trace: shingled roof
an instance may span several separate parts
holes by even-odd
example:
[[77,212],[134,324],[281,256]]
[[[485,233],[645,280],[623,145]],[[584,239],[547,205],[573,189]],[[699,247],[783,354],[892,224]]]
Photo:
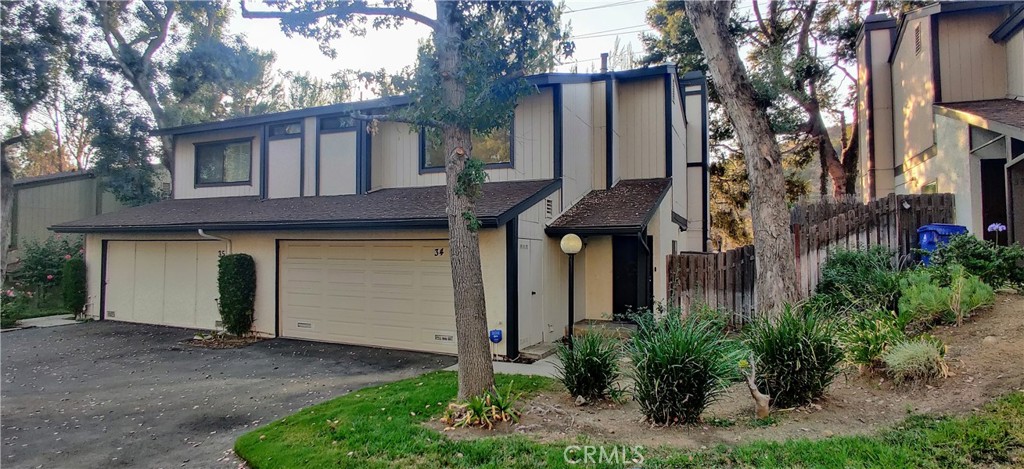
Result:
[[591,234],[629,234],[641,232],[647,226],[671,185],[671,179],[639,179],[635,180],[621,180],[608,190],[595,190],[588,193],[577,203],[551,223],[545,230],[548,235],[561,235],[572,233],[584,235]]
[[1012,126],[1020,129],[1024,129],[1024,101],[1013,99],[992,99],[986,100],[944,103],[936,104],[939,106],[963,112],[991,121],[993,121]]
[[[269,199],[254,197],[224,197],[169,200],[52,226],[52,231],[78,233],[103,232],[157,232],[210,230],[351,229],[428,228],[447,228],[445,186],[393,188],[379,190],[367,194]],[[476,207],[477,217],[486,228],[502,225],[559,188],[560,179],[485,183]]]

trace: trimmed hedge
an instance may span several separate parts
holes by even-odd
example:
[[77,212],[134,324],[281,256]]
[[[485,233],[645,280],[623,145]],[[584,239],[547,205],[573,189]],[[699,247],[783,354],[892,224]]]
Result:
[[256,274],[254,258],[247,254],[230,254],[220,257],[218,264],[218,286],[219,298],[218,303],[223,326],[227,332],[240,336],[249,333],[253,322],[254,303],[256,292]]
[[62,268],[61,285],[61,289],[63,304],[67,310],[76,315],[81,314],[87,303],[87,281],[86,264],[84,260],[78,257],[74,257],[66,261]]

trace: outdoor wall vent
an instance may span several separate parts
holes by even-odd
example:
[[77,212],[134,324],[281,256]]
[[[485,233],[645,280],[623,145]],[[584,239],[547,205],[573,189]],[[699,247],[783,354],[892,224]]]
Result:
[[553,217],[553,201],[550,199],[545,199],[545,216],[549,219]]
[[442,342],[454,342],[454,335],[448,334],[435,334],[434,339],[435,341]]
[[311,322],[297,322],[296,325],[297,328],[310,329],[313,327]]
[[116,317],[116,312],[111,310],[108,310],[106,313],[106,317],[110,317],[111,318]]
[[914,29],[915,49],[915,55],[919,56],[921,53],[923,48],[922,43],[921,31],[920,24],[916,24]]
[[219,321],[215,321],[215,328],[222,328],[223,326],[223,322],[218,320]]

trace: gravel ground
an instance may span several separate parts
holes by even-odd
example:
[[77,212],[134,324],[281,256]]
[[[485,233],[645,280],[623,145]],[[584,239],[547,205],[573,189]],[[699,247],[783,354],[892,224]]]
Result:
[[235,438],[245,431],[313,404],[370,385],[401,379],[454,364],[454,357],[360,347],[278,339],[259,342],[243,348],[216,350],[183,344],[194,332],[176,328],[103,321],[66,326],[12,331],[0,335],[3,381],[0,385],[0,466],[13,467],[85,468],[90,467],[229,467],[239,464],[230,452]]

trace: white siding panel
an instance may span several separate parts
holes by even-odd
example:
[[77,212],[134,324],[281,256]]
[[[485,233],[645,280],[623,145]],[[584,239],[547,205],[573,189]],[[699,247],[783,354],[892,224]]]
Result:
[[316,165],[317,121],[316,117],[305,118],[303,123],[304,129],[304,155],[303,188],[303,195],[308,196],[312,196],[316,194]]
[[1000,10],[986,13],[974,13],[966,15],[951,15],[940,18],[938,31],[939,39],[939,63],[941,82],[941,101],[948,102],[1004,98],[1007,93],[1007,63],[1006,46],[992,41],[988,36],[1004,19],[1005,13]]
[[356,149],[357,131],[322,134],[320,146],[320,196],[354,194],[356,190]]
[[607,163],[606,159],[607,147],[606,94],[605,95],[606,81],[598,81],[591,84],[592,112],[591,120],[593,124],[592,128],[593,172],[593,187],[597,189],[606,188],[607,182],[606,176],[607,172]]
[[1024,98],[1024,30],[1018,32],[1006,43],[1007,55],[1008,94],[1020,98]]
[[[593,189],[593,174],[594,170],[593,147],[595,146],[591,91],[591,84],[583,84],[563,85],[563,112],[563,192],[566,204],[571,205]],[[601,146],[605,140],[600,138]]]
[[[934,100],[934,87],[931,55],[932,39],[929,17],[909,20],[892,65],[893,100],[894,114],[898,117],[894,123],[895,153],[896,165],[901,164],[907,159],[924,151],[933,144],[933,128],[932,107]],[[920,54],[915,53],[914,27],[920,27],[921,34],[922,50]]]
[[300,187],[302,182],[301,173],[301,138],[289,138],[287,139],[273,140],[268,142],[268,175],[267,198],[287,198],[300,196]]
[[619,146],[621,170],[621,178],[626,179],[653,178],[665,177],[665,103],[663,78],[659,76],[655,78],[619,83],[619,94],[618,117],[621,121],[617,129],[621,139]]

